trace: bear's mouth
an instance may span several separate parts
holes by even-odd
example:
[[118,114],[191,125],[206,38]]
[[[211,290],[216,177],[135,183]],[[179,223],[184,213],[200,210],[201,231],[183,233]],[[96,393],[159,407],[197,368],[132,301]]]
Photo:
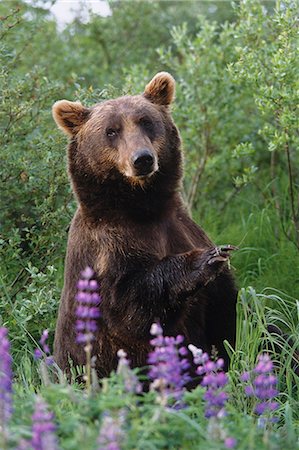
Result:
[[151,165],[140,167],[137,168],[131,165],[125,170],[125,176],[129,179],[133,179],[137,181],[145,181],[151,179],[154,174],[158,171],[158,164],[156,159],[155,158],[153,162]]
[[143,186],[151,181],[156,173],[157,173],[157,170],[152,170],[146,173],[126,173],[125,175],[129,183],[133,185],[138,185]]
[[149,178],[154,174],[156,170],[150,169],[152,170],[145,170],[139,171],[133,175],[134,177],[139,178],[147,178],[147,177]]

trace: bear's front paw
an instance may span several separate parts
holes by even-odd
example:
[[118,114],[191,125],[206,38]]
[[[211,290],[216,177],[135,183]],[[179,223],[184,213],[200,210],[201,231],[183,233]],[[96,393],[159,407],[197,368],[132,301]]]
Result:
[[208,251],[208,253],[207,264],[212,265],[220,263],[223,263],[228,261],[230,257],[230,252],[238,249],[237,248],[237,247],[230,245],[223,245],[213,248],[214,249]]
[[196,279],[197,283],[205,286],[216,278],[222,271],[227,265],[227,263],[230,257],[230,252],[231,252],[237,249],[237,247],[230,245],[224,245],[210,248],[202,252],[198,251],[194,251],[191,265],[192,277]]

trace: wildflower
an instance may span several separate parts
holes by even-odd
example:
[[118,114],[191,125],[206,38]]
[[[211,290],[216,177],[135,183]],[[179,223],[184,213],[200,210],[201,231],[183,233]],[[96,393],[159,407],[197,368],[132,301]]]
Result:
[[40,341],[40,343],[42,346],[45,353],[49,354],[50,352],[49,345],[48,347],[47,341],[49,334],[48,330],[47,329],[43,331]]
[[43,354],[41,350],[38,348],[37,347],[34,351],[34,357],[36,360],[42,358]]
[[244,372],[241,376],[241,381],[248,383],[244,388],[245,394],[249,397],[254,397],[258,400],[255,406],[254,412],[261,417],[265,414],[270,414],[278,408],[278,403],[272,399],[278,395],[277,384],[277,377],[273,375],[273,364],[268,354],[261,354],[258,358],[258,362],[255,368],[250,372]]
[[225,406],[228,399],[228,394],[223,390],[228,383],[228,378],[226,374],[223,370],[224,364],[224,360],[221,358],[212,361],[207,353],[205,353],[194,345],[190,344],[188,347],[192,354],[194,363],[198,366],[196,371],[198,375],[202,376],[201,386],[205,387],[205,391],[203,398],[205,401],[205,417],[209,419],[207,431],[210,438],[216,441],[223,441],[226,448],[233,448],[236,444],[236,440],[232,437],[227,436],[226,430],[224,428],[221,420],[226,414]]
[[8,330],[4,327],[1,327],[0,330],[0,435],[2,434],[4,440],[7,432],[6,428],[12,413],[12,359],[10,353],[10,343],[7,337]]
[[77,338],[76,336],[77,343],[84,344],[92,342],[95,338],[94,335],[98,327],[97,320],[100,316],[99,305],[100,301],[100,297],[97,291],[99,287],[97,281],[93,279],[94,273],[91,268],[87,267],[84,271],[81,272],[81,278],[78,282],[77,286],[78,290],[76,297],[77,304],[76,313],[77,320],[76,323]]
[[120,349],[117,353],[118,358],[119,358],[117,370],[117,373],[122,376],[124,381],[125,389],[127,392],[136,393],[141,393],[142,389],[142,387],[138,380],[137,376],[134,374],[130,367],[130,363],[124,350]]
[[113,417],[108,413],[104,416],[99,436],[98,441],[98,450],[121,450],[121,444],[125,436],[123,428],[125,420],[125,415],[123,411],[124,410],[120,410],[117,417]]
[[220,358],[212,362],[207,354],[193,345],[189,345],[189,349],[192,353],[195,364],[198,365],[196,373],[203,376],[201,383],[201,385],[207,389],[203,397],[206,403],[205,411],[205,415],[207,418],[214,417],[222,417],[226,414],[225,409],[225,405],[228,399],[228,394],[222,389],[228,384],[228,378],[225,372],[223,372],[224,360]]
[[94,362],[92,356],[92,343],[95,338],[95,334],[98,328],[98,320],[100,316],[99,304],[101,300],[98,291],[99,287],[97,281],[93,279],[94,273],[90,267],[86,267],[86,269],[81,272],[81,278],[77,284],[78,291],[76,297],[77,305],[75,313],[77,318],[76,325],[76,340],[78,344],[83,344],[86,355],[86,373],[83,378],[86,382],[87,391],[90,395],[92,386],[92,365]]
[[225,437],[224,444],[227,449],[231,449],[235,447],[237,443],[236,439],[232,437],[227,437],[226,439]]
[[34,355],[35,359],[40,359],[45,355],[46,355],[45,360],[46,365],[51,366],[49,365],[53,365],[54,361],[52,356],[50,355],[50,351],[49,347],[47,343],[47,340],[49,336],[49,333],[47,329],[45,329],[42,334],[41,338],[39,342],[43,350],[44,351],[42,351],[38,348],[34,350]]
[[164,337],[162,328],[159,324],[154,323],[151,328],[151,334],[156,337],[149,342],[154,346],[154,350],[149,354],[148,361],[150,365],[149,377],[152,381],[150,388],[160,391],[160,399],[162,403],[167,404],[168,399],[172,398],[178,401],[181,399],[184,391],[184,387],[190,379],[189,375],[185,372],[189,369],[189,363],[185,357],[187,354],[187,349],[181,345],[184,340],[183,336],[179,335],[176,337]]
[[206,352],[205,354],[202,349],[198,348],[194,345],[189,343],[188,348],[191,352],[193,356],[193,360],[195,364],[195,365],[200,366],[207,362],[209,360],[209,356]]
[[58,449],[58,445],[57,440],[55,433],[56,427],[53,421],[54,417],[54,414],[48,411],[46,403],[38,396],[35,403],[35,409],[32,418],[32,436],[31,445],[34,450],[54,450]]

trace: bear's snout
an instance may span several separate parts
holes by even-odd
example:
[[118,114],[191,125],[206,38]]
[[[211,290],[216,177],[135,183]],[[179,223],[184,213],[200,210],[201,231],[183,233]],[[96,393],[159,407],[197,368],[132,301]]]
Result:
[[149,174],[153,171],[155,159],[153,153],[148,149],[144,148],[137,151],[136,151],[132,157],[132,164],[136,173],[136,176],[144,176]]

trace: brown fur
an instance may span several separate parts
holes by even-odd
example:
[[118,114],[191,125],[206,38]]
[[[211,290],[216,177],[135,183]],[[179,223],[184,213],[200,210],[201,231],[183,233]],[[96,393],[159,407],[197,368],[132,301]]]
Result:
[[[230,248],[216,250],[204,231],[192,221],[181,198],[182,158],[180,137],[171,117],[169,106],[174,97],[175,84],[172,76],[162,71],[146,87],[143,95],[123,97],[98,104],[89,109],[80,104],[66,101],[56,102],[53,108],[54,118],[60,128],[71,137],[68,152],[68,165],[73,188],[78,201],[78,209],[70,227],[65,269],[65,281],[60,306],[55,337],[55,359],[62,369],[67,369],[69,356],[77,364],[84,364],[85,358],[83,347],[75,343],[75,304],[76,284],[82,270],[88,265],[94,269],[101,286],[101,317],[93,351],[97,356],[97,368],[100,376],[108,375],[117,363],[116,353],[121,347],[127,352],[134,366],[145,366],[149,348],[149,330],[152,323],[159,319],[167,335],[184,334],[186,341],[209,351],[215,345],[227,362],[223,341],[227,339],[234,344],[236,288],[226,265]],[[145,152],[152,158],[149,167],[138,157]]]

